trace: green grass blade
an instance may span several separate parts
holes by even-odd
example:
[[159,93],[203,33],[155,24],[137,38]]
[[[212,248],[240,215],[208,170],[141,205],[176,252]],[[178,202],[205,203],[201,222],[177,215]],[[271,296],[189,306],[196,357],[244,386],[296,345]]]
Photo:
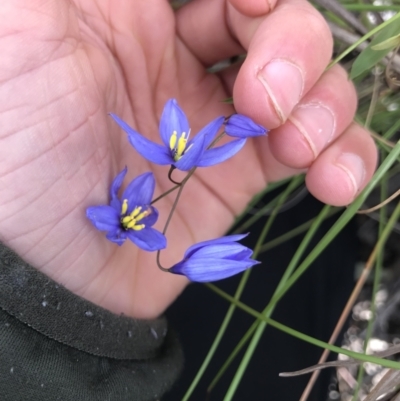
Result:
[[232,296],[210,283],[206,286],[229,302],[234,303],[238,307],[256,318],[267,323],[271,326],[294,337],[324,349],[328,349],[332,352],[349,356],[351,358],[365,362],[375,363],[384,367],[400,370],[400,363],[370,355],[355,352],[339,347],[327,343],[297,331],[274,320],[265,316],[248,306],[239,301],[235,300]]
[[[396,23],[391,23],[381,29],[380,31],[367,47],[360,53],[354,62],[351,70],[350,77],[352,79],[362,74],[375,65],[387,55],[394,47],[398,46],[398,36],[400,32],[400,24]],[[392,42],[388,47],[388,42],[389,38]]]
[[[325,205],[314,222],[296,251],[279,283],[275,292],[279,292],[289,278],[316,232],[330,211],[330,206]],[[224,401],[230,401],[232,398],[250,361],[252,356],[265,329],[267,324],[266,322],[260,322],[257,328],[246,352],[232,381],[232,382],[225,396]],[[263,312],[263,316],[270,317],[276,305],[276,302],[270,302],[264,310]]]
[[381,24],[372,30],[355,42],[350,46],[330,63],[327,68],[328,69],[332,67],[332,66],[336,64],[358,47],[361,43],[368,39],[372,36],[380,31],[390,24],[395,22],[396,21],[400,18],[400,13],[395,15],[395,16]]

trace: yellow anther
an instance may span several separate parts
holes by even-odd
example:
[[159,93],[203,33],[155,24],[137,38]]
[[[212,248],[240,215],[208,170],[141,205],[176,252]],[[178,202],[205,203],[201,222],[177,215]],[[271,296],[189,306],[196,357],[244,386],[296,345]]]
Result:
[[[137,224],[137,222],[147,216],[151,213],[151,209],[145,210],[144,212],[140,213],[142,209],[141,205],[140,207],[135,207],[135,208],[129,215],[122,217],[121,218],[121,223],[124,228],[124,229],[129,230],[127,229],[132,229],[136,231],[142,230],[145,226],[144,224]],[[127,206],[125,208],[125,204],[127,205],[127,201],[125,200],[124,199],[121,212],[122,212],[126,213],[127,207]]]
[[127,224],[133,220],[131,216],[126,216],[124,217],[123,217],[121,221],[122,223],[122,224],[126,225]]
[[187,138],[185,138],[185,133],[182,133],[182,134],[178,141],[177,149],[176,154],[176,158],[179,159],[182,155],[185,149],[187,141]]
[[145,226],[144,224],[139,224],[141,225],[136,225],[132,227],[133,230],[138,231],[142,230]]
[[121,215],[123,215],[127,212],[128,206],[128,200],[126,199],[125,198],[122,204],[121,211]]
[[136,218],[136,217],[140,212],[142,208],[143,207],[135,207],[135,209],[131,212],[130,217],[132,218]]
[[136,217],[136,221],[139,221],[150,214],[150,212],[151,211],[147,210],[141,213]]
[[175,131],[173,131],[173,133],[170,138],[170,149],[173,150],[174,150],[176,145],[177,139],[177,132]]
[[130,228],[135,229],[136,220],[134,219],[132,220],[126,224],[126,228]]

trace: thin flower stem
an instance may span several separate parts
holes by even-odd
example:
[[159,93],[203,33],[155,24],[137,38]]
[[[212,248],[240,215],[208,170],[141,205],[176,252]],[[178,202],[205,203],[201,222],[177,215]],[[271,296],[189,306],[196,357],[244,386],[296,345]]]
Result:
[[[152,201],[151,204],[156,202],[165,196],[179,188],[179,189],[169,214],[163,230],[164,236],[167,231],[170,222],[177,206],[182,193],[184,187],[187,182],[196,170],[197,167],[193,167],[181,182],[174,181],[172,177],[172,172],[177,168],[172,165],[168,172],[168,178],[171,182],[177,185],[165,192],[157,198]],[[161,250],[158,250],[156,257],[156,261],[158,268],[164,272],[169,272],[170,268],[165,267],[160,263]],[[209,149],[213,147],[225,134],[225,130],[213,140],[208,148]]]
[[[196,169],[196,167],[193,167],[179,185],[179,189],[171,209],[166,222],[162,233],[165,235],[171,220],[176,208],[183,190],[185,185],[191,176],[192,176]],[[156,256],[156,262],[159,269],[165,272],[169,272],[170,268],[166,268],[161,265],[160,258],[161,250],[158,250]]]
[[[171,166],[169,171],[168,173],[168,177],[171,182],[175,184],[175,186],[165,192],[153,200],[151,203],[152,204],[156,203],[158,201],[172,192],[181,187],[182,184],[187,181],[186,176],[185,179],[180,182],[176,182],[176,181],[172,179],[172,173],[176,168],[173,166]],[[210,144],[209,148],[219,141],[223,136],[224,136],[225,132],[223,132]],[[193,173],[189,173],[190,177]]]
[[173,172],[176,168],[175,166],[171,165],[171,166],[168,173],[168,178],[170,181],[178,186],[181,186],[181,183],[176,181],[172,178],[172,174]]
[[151,202],[151,205],[157,202],[161,199],[169,194],[179,188],[181,184],[177,185],[176,185],[162,194],[156,198]]
[[[171,175],[175,168],[174,166],[171,166],[168,175],[169,180],[177,185],[172,188],[154,200],[153,200],[151,204],[156,202],[163,197],[172,192],[176,189],[179,188],[178,192],[175,199],[169,214],[165,225],[163,230],[163,234],[165,235],[180,198],[182,192],[185,185],[189,179],[195,172],[197,167],[193,167],[181,182],[179,183],[173,180]],[[170,268],[163,267],[160,261],[161,250],[158,250],[156,256],[156,262],[159,269],[165,272],[169,272]],[[217,136],[214,140],[210,145],[208,149],[215,145],[225,134],[224,132]]]

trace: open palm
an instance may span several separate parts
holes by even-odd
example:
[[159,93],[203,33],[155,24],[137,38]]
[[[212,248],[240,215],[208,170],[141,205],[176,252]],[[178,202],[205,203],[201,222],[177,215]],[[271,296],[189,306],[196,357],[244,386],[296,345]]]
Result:
[[[27,1],[19,0],[0,5],[2,61],[0,65],[0,240],[20,254],[24,259],[72,291],[115,312],[140,317],[155,317],[173,300],[186,283],[184,278],[160,272],[155,265],[155,254],[141,251],[129,242],[118,248],[93,228],[85,216],[86,206],[108,203],[110,181],[127,165],[129,180],[146,171],[153,171],[157,180],[156,196],[170,188],[166,167],[153,166],[139,156],[129,144],[126,135],[106,113],[114,112],[152,141],[159,142],[158,123],[163,106],[168,98],[176,97],[188,116],[193,133],[218,115],[230,115],[234,110],[220,101],[231,94],[233,71],[218,75],[207,74],[205,66],[216,61],[217,56],[203,57],[196,42],[186,42],[176,32],[176,18],[168,3],[160,0],[119,2],[108,0],[86,1]],[[161,259],[166,266],[179,260],[187,246],[195,242],[220,236],[252,196],[270,180],[278,179],[293,173],[293,168],[308,168],[312,161],[297,166],[284,163],[285,154],[278,154],[279,163],[271,154],[274,145],[263,138],[248,143],[240,153],[224,164],[199,171],[188,183],[167,235],[168,249]],[[170,209],[172,198],[165,198],[156,205],[160,212],[160,229]],[[254,116],[260,123],[274,128],[280,125],[266,110],[264,121],[257,111]],[[340,110],[337,137],[351,121],[352,111],[345,118]],[[238,41],[226,47],[227,56],[242,49]],[[305,86],[308,92],[322,73],[322,67]],[[373,159],[372,145],[368,144],[365,158]],[[374,167],[373,160],[367,166],[366,182]],[[331,203],[346,203],[347,198],[343,197]],[[349,93],[353,90],[348,83],[342,84]],[[320,64],[327,64],[329,51]],[[318,197],[318,183],[314,185]],[[324,199],[324,188],[319,197]]]

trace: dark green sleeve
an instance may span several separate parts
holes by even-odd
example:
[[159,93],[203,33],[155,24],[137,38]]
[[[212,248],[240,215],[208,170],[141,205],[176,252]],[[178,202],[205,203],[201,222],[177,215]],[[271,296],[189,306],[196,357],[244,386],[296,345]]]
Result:
[[146,401],[159,400],[175,381],[182,366],[182,352],[178,341],[164,318],[153,320],[138,320],[116,315],[73,294],[26,263],[9,249],[0,244],[0,399],[6,401]]

